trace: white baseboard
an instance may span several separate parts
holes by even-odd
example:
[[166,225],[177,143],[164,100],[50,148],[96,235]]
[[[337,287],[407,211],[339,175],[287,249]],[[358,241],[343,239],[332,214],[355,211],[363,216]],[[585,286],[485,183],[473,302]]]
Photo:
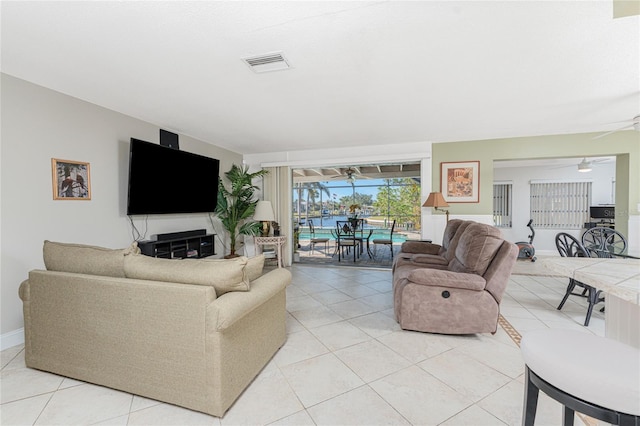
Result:
[[4,350],[24,343],[24,328],[19,328],[21,329],[16,330],[0,335],[0,351],[4,351]]

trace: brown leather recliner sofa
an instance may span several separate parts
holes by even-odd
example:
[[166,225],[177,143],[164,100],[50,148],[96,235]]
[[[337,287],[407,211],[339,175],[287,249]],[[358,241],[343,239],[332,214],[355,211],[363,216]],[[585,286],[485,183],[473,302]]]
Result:
[[455,219],[448,222],[441,245],[414,241],[404,243],[393,267],[394,310],[396,319],[403,329],[446,334],[496,333],[499,313],[499,306],[514,264],[517,258],[517,245],[503,240],[500,230],[492,226],[475,222]]

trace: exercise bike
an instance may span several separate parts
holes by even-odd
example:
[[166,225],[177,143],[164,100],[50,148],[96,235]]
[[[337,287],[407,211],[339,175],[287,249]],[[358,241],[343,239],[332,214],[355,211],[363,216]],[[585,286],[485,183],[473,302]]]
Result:
[[531,220],[525,225],[531,229],[531,235],[528,236],[529,240],[528,242],[518,242],[514,243],[519,247],[518,255],[518,259],[529,259],[533,262],[537,261],[536,260],[535,253],[535,249],[532,243],[535,236],[535,232],[532,226],[533,219],[529,219]]

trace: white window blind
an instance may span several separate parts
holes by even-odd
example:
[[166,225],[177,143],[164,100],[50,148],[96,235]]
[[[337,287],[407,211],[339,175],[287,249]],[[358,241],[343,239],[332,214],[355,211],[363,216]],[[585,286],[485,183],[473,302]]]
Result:
[[592,186],[591,182],[544,182],[536,183],[532,182],[530,189],[530,216],[535,226],[539,228],[553,228],[571,229],[582,228],[584,223],[589,220],[589,207],[591,203],[591,194]]
[[494,225],[497,227],[502,227],[507,228],[512,226],[512,183],[494,183],[493,188],[493,213]]

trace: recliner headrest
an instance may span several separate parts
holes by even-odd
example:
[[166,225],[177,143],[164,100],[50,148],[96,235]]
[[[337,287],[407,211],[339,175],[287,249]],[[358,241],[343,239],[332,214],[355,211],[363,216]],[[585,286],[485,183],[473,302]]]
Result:
[[489,266],[496,253],[499,249],[504,240],[499,229],[489,225],[478,223],[471,223],[466,228],[462,234],[455,250],[455,254],[449,265],[448,269],[457,272],[473,273],[479,275],[483,275]]

